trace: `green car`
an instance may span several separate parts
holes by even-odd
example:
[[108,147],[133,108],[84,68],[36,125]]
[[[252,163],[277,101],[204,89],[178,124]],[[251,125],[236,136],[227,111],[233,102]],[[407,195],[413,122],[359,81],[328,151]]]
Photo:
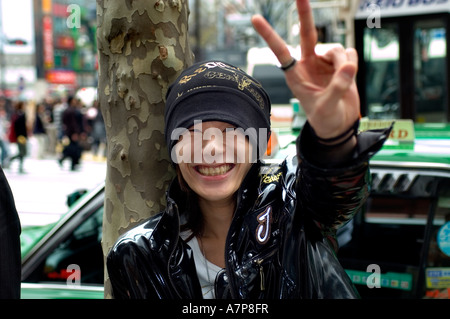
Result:
[[[337,256],[363,298],[405,299],[410,298],[447,298],[450,287],[450,124],[417,124],[397,122],[392,135],[381,151],[374,156],[370,163],[372,178],[370,197],[361,212],[337,233],[340,246]],[[101,247],[103,205],[104,201],[104,184],[85,194],[73,204],[67,214],[58,223],[46,226],[24,228],[21,235],[23,264],[22,273],[22,298],[103,298],[103,255]],[[295,134],[288,128],[277,133],[280,150],[268,162],[281,160],[288,154],[295,152]],[[378,121],[369,125],[381,125]]]
[[450,284],[450,124],[413,124],[406,121],[400,121],[394,127],[391,137],[380,152],[373,157],[370,163],[372,179],[371,194],[362,211],[353,218],[351,236],[338,252],[338,257],[363,298],[382,298],[386,299],[407,298],[449,298]]
[[[450,286],[450,123],[416,124],[409,120],[396,120],[391,136],[380,151],[370,160],[370,167],[372,180],[370,196],[363,208],[352,221],[338,231],[338,239],[340,246],[337,256],[355,285],[362,298],[369,299],[449,298]],[[278,130],[279,150],[271,161],[278,160],[295,151],[295,134],[288,128]],[[389,127],[393,120],[368,121],[363,119],[360,126],[361,130]]]
[[22,280],[21,299],[104,299],[103,286],[103,255],[101,246],[104,191],[104,183],[90,192],[84,195],[70,206],[69,210],[57,223],[44,226],[23,227],[21,237],[22,263]]

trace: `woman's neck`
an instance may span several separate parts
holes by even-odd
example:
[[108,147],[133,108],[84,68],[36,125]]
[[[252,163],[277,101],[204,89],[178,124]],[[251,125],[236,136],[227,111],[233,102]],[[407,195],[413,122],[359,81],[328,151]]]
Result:
[[203,216],[204,221],[202,233],[202,236],[205,237],[226,238],[234,213],[236,205],[236,202],[234,197],[231,198],[213,202],[199,199],[199,206]]
[[228,233],[233,217],[236,204],[234,198],[231,198],[230,200],[214,202],[199,200],[199,204],[203,217],[204,222],[202,231],[198,236],[200,247],[206,259],[220,267],[225,268],[225,246]]

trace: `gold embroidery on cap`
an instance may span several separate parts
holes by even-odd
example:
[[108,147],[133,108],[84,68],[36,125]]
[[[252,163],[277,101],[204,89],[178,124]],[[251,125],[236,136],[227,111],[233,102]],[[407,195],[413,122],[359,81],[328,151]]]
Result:
[[[179,84],[185,84],[187,83],[196,76],[204,72],[209,69],[218,67],[233,73],[233,75],[215,71],[209,71],[203,76],[207,79],[219,79],[233,82],[237,84],[237,88],[242,91],[247,90],[255,99],[258,103],[261,109],[264,109],[265,105],[263,97],[258,93],[252,85],[258,88],[262,88],[261,84],[245,76],[242,76],[236,73],[236,69],[237,70],[241,71],[241,69],[229,66],[223,63],[219,62],[210,62],[203,64],[198,68],[194,70],[192,74],[183,76],[179,81]],[[199,87],[192,88],[187,92],[200,88],[209,87],[208,85]],[[177,98],[181,96],[180,94]]]
[[252,84],[260,88],[261,88],[261,85],[247,77],[242,77],[233,70],[229,68],[233,74],[233,75],[226,74],[221,72],[211,71],[205,73],[204,77],[208,79],[220,79],[224,80],[231,81],[237,84],[237,88],[242,91],[246,89],[249,93],[253,95],[255,99],[258,103],[261,109],[264,109],[265,105],[264,100],[260,94],[256,91]]
[[198,67],[193,73],[193,74],[182,76],[184,77],[180,79],[179,83],[181,84],[185,84],[191,80],[192,78],[205,71],[206,69],[207,68]]

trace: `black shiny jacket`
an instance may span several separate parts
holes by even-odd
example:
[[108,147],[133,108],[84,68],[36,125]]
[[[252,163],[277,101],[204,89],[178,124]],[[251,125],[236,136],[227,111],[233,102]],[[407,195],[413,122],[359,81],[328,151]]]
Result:
[[[381,147],[389,132],[380,130],[358,134],[358,144],[351,159],[344,165],[332,167],[316,166],[308,159],[314,157],[312,139],[306,131],[297,140],[300,164],[295,157],[286,159],[283,163],[271,166],[255,164],[248,174],[238,192],[237,208],[227,238],[225,256],[226,268],[216,276],[215,292],[216,298],[234,298],[238,299],[259,298],[359,298],[356,290],[336,257],[336,230],[353,217],[368,196],[369,175],[368,160]],[[124,234],[116,243],[107,256],[107,267],[113,290],[114,299],[139,298],[183,299],[202,298],[202,291],[197,277],[191,248],[180,238],[180,220],[183,220],[184,200],[176,180],[167,191],[167,206],[165,210]]]

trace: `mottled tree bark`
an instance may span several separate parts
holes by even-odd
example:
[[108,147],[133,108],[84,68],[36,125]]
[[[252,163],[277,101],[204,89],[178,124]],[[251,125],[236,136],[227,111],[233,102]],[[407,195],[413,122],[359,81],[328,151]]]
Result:
[[[170,162],[164,136],[164,118],[165,95],[170,84],[180,73],[183,69],[192,64],[193,56],[188,43],[188,0],[97,0],[97,37],[99,56],[99,77],[98,90],[99,102],[106,126],[108,146],[102,245],[105,256],[120,235],[145,219],[161,211],[165,205],[165,190],[175,174]],[[111,293],[109,279],[105,267],[105,297],[110,299]]]

